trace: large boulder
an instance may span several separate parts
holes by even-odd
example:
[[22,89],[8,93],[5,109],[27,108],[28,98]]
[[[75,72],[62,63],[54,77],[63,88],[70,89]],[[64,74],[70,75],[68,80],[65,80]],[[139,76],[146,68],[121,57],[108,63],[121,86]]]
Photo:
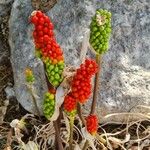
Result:
[[25,69],[30,67],[33,71],[36,81],[35,79],[34,90],[34,94],[36,95],[37,105],[41,114],[43,114],[42,111],[42,103],[44,94],[47,90],[47,86],[45,78],[44,67],[43,69],[43,64],[39,59],[35,57],[34,46],[32,38],[32,27],[30,23],[29,22],[29,17],[31,13],[33,10],[31,4],[31,0],[19,1],[21,0],[16,0],[13,5],[12,8],[9,23],[9,31],[10,33],[9,38],[9,42],[11,49],[11,61],[14,74],[14,80],[15,84],[14,87],[17,100],[18,100],[25,109],[32,113],[37,114],[36,108],[34,104],[34,102],[28,88],[27,87],[27,83],[25,79]]
[[[113,30],[111,38],[109,51],[103,56],[103,60],[101,74],[99,95],[97,105],[97,112],[102,121],[106,121],[103,117],[108,114],[115,113],[125,113],[129,112],[140,113],[148,113],[148,108],[139,105],[143,105],[150,106],[150,71],[149,73],[150,65],[150,42],[149,44],[150,37],[149,31],[150,29],[149,2],[145,0],[141,1],[137,0],[128,1],[120,0],[111,1],[113,0],[83,0],[85,1],[77,0],[75,1],[61,0],[47,13],[50,16],[55,26],[55,32],[59,43],[63,49],[66,63],[76,66],[80,63],[79,59],[81,46],[84,36],[88,31],[91,18],[94,14],[97,8],[102,8],[110,10],[112,13],[112,26]],[[30,0],[23,0],[25,1],[16,0],[13,5],[10,22],[10,42],[12,57],[12,64],[14,72],[15,88],[18,101],[29,111],[33,112],[29,94],[25,86],[25,82],[23,73],[25,68],[32,65],[37,80],[35,87],[40,98],[38,104],[41,107],[42,95],[46,89],[42,63],[34,57],[34,47],[31,38],[31,26],[28,22],[28,17],[32,11]],[[124,115],[123,118],[117,116],[109,119],[115,121],[122,122],[129,117]],[[94,58],[94,55],[90,52],[87,54]],[[85,106],[89,109],[90,102]]]

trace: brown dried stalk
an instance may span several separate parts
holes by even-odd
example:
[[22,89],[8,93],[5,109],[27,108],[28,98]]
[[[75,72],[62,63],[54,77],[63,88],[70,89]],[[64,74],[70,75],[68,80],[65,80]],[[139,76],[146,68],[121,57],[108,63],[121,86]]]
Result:
[[70,131],[69,144],[69,150],[73,150],[73,130],[74,120],[74,116],[70,116]]
[[27,86],[27,87],[32,97],[33,102],[38,116],[40,117],[40,113],[37,103],[35,95],[31,84],[30,84],[28,85]]
[[79,117],[82,122],[82,123],[85,127],[85,120],[82,114],[81,105],[79,102],[77,105],[77,112]]
[[62,139],[61,141],[60,133],[60,129],[58,123],[59,122],[58,119],[57,120],[53,122],[55,130],[55,137],[56,149],[61,150],[63,150]]
[[91,111],[90,114],[94,114],[96,109],[95,110],[96,106],[97,98],[99,87],[99,78],[100,74],[101,62],[101,55],[100,54],[96,54],[96,61],[98,65],[98,71],[95,78],[94,87],[93,99],[91,107]]

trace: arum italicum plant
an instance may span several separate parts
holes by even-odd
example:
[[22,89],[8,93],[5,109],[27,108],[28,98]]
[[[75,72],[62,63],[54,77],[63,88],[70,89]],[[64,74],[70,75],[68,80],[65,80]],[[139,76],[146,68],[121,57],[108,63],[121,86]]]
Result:
[[[108,46],[111,29],[111,13],[106,10],[97,10],[94,16],[90,25],[90,37],[89,41],[91,48],[95,53],[96,57],[96,60],[94,60],[87,58],[79,67],[72,76],[70,83],[70,90],[64,94],[64,99],[63,106],[60,106],[60,114],[64,111],[67,115],[70,121],[69,149],[73,150],[73,145],[76,143],[73,143],[73,132],[74,120],[78,114],[87,132],[92,136],[97,135],[98,123],[98,118],[96,114],[95,115],[95,110],[98,88],[99,77],[101,64],[101,55],[108,50]],[[46,118],[51,121],[51,118],[53,118],[56,106],[56,92],[59,86],[61,86],[64,78],[63,73],[65,66],[63,54],[62,50],[56,40],[54,32],[54,27],[49,17],[44,14],[43,12],[39,11],[35,11],[31,14],[30,21],[34,25],[33,38],[34,40],[36,53],[43,62],[45,67],[46,78],[47,77],[49,91],[45,93],[43,104],[43,111]],[[83,118],[81,110],[82,104],[85,104],[91,95],[92,91],[92,85],[91,80],[95,75],[95,82],[94,87],[93,100],[90,114],[85,118]],[[62,142],[60,136],[60,130],[58,125],[61,121],[59,120],[61,115],[59,115],[56,121],[54,121],[54,125],[56,133],[56,143],[58,149],[62,150],[63,148]],[[32,77],[31,73],[28,69],[26,74],[30,74],[30,77],[26,77],[26,80],[30,82],[34,82],[34,78]],[[85,142],[84,149],[88,146],[88,142]]]

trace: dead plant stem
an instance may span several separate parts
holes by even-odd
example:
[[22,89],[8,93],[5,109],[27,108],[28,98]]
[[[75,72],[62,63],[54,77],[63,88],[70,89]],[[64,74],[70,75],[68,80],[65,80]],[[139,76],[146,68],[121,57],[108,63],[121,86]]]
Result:
[[59,120],[57,120],[53,122],[55,130],[55,137],[56,149],[61,150],[63,150],[62,140],[61,139],[59,130],[58,121]]
[[30,86],[29,84],[28,89],[32,97],[33,102],[35,106],[35,108],[39,117],[40,117],[40,112],[38,108],[35,96],[33,92],[33,89],[31,84]]
[[70,116],[70,131],[69,144],[69,150],[73,150],[73,132],[74,120],[74,116]]
[[101,55],[100,54],[96,54],[96,61],[98,65],[98,72],[96,73],[94,85],[93,102],[92,100],[91,110],[90,114],[94,114],[95,113],[96,103],[98,93],[99,87],[99,78],[100,74],[101,62]]
[[77,112],[79,117],[82,122],[82,123],[85,127],[85,120],[82,114],[81,105],[79,102],[77,105]]

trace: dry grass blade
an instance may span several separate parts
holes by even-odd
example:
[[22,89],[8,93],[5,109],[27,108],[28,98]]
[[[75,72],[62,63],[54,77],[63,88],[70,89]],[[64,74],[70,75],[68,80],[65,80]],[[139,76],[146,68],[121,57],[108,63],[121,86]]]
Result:
[[45,125],[34,126],[36,133],[34,140],[34,142],[38,145],[39,149],[46,150],[51,147],[53,147],[55,142],[55,137],[54,139],[55,135],[55,132],[54,127],[52,122],[48,122],[50,123],[44,124]]

